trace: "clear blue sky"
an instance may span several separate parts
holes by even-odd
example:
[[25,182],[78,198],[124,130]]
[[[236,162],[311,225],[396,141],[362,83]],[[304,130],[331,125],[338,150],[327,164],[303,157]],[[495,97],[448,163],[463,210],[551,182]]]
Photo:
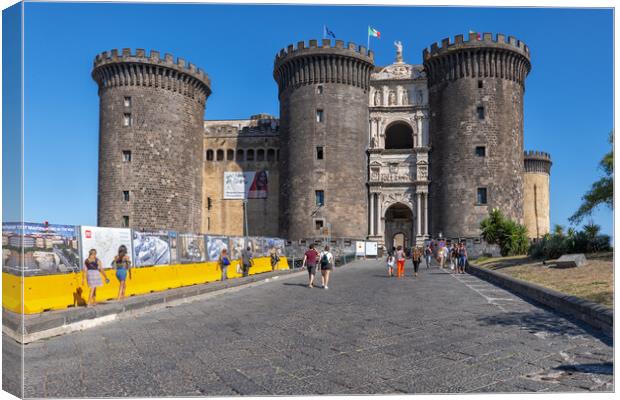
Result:
[[[581,196],[602,173],[596,165],[610,147],[606,139],[613,126],[613,15],[610,9],[517,9],[388,7],[183,5],[26,3],[25,12],[25,220],[35,222],[46,220],[55,223],[96,224],[97,190],[98,97],[96,85],[90,76],[94,56],[101,51],[122,47],[152,49],[183,57],[206,70],[212,80],[213,92],[207,103],[205,119],[246,118],[261,111],[278,115],[277,89],[272,77],[273,59],[279,49],[297,41],[321,37],[324,23],[342,40],[365,44],[368,24],[382,31],[382,40],[371,39],[377,65],[390,64],[394,57],[393,40],[403,41],[405,61],[420,64],[423,48],[443,38],[472,30],[513,34],[531,47],[533,68],[526,82],[525,107],[525,148],[549,151],[553,158],[551,189],[551,223],[567,224],[567,219],[579,206]],[[607,234],[612,234],[612,213],[604,209],[593,216]]]

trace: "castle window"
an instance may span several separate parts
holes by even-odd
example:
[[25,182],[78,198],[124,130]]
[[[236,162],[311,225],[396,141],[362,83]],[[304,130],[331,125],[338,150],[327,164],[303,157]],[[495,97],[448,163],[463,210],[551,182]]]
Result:
[[267,154],[267,161],[274,161],[275,159],[275,150],[273,149],[268,149]]
[[322,123],[323,121],[324,123],[324,111],[321,109],[317,109],[316,112],[316,122]]
[[131,107],[131,97],[125,96],[124,99],[124,107]]
[[323,92],[323,87],[322,85],[318,85],[317,88],[317,94],[322,94]]
[[123,200],[125,201],[129,201],[130,199],[130,195],[129,191],[123,191]]
[[485,117],[484,107],[478,105],[477,110],[478,119],[482,120],[486,118]]
[[264,161],[265,157],[265,153],[263,149],[259,149],[258,151],[257,149],[257,161]]
[[324,151],[322,146],[318,146],[317,148],[316,146],[316,156],[317,160],[323,160],[324,155]]
[[209,197],[207,199],[207,209],[210,210],[211,210],[212,206],[212,199],[213,198]]
[[254,161],[254,150],[252,149],[248,149],[246,153],[246,160],[249,161]]
[[320,206],[324,206],[324,191],[322,190],[316,190],[315,193],[315,204],[317,207]]
[[223,161],[224,159],[224,151],[222,149],[218,149],[217,152],[217,161]]
[[124,215],[123,217],[122,215],[122,227],[129,227],[129,216]]
[[487,189],[485,188],[477,188],[477,205],[483,205],[487,204]]
[[238,149],[237,152],[236,161],[239,162],[241,161],[242,163],[245,159],[244,154],[244,150],[242,149]]
[[214,153],[213,150],[207,150],[206,153],[206,160],[209,161],[213,161],[214,157]]
[[314,220],[315,226],[315,230],[319,230],[323,228],[324,226],[324,221],[321,219],[316,219]]
[[131,162],[132,157],[131,155],[131,151],[129,150],[125,150],[123,151],[122,152],[122,156],[123,162]]
[[475,152],[476,156],[481,157],[485,157],[486,155],[486,147],[484,146],[478,146],[475,148]]
[[385,135],[385,149],[413,149],[413,131],[410,125],[400,121],[391,124],[387,127]]
[[230,149],[228,149],[227,152],[227,160],[229,161],[233,161],[234,159],[234,150]]
[[482,80],[478,80],[478,88],[481,89],[483,88],[483,82]]
[[124,113],[123,116],[123,126],[127,127],[131,126],[131,114],[129,113]]

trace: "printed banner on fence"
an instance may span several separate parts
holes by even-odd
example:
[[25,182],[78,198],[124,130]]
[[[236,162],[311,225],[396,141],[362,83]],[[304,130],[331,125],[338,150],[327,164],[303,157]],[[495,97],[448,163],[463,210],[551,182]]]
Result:
[[[45,275],[80,271],[81,267],[79,248],[79,240],[78,227],[71,225],[65,225],[34,223],[2,223],[2,253],[3,271],[21,275],[23,270],[24,275]],[[23,226],[23,238],[21,234]]]
[[229,245],[228,242],[228,237],[222,236],[212,236],[206,235],[205,237],[207,253],[207,261],[218,261],[221,251],[224,249],[228,250]]
[[133,265],[140,267],[146,266],[167,265],[171,264],[170,237],[168,230],[142,232],[133,230]]
[[248,237],[246,240],[246,248],[250,247],[249,248],[252,253],[253,257],[260,257],[261,255],[261,245],[260,238],[256,237]]
[[245,238],[243,237],[230,237],[230,255],[231,259],[236,260],[242,259],[241,258],[241,253],[242,251],[245,247]]
[[377,256],[378,254],[378,247],[377,242],[365,242],[365,252],[366,256]]
[[258,171],[234,172],[228,171],[224,172],[224,199],[258,199],[267,198],[268,192],[268,171],[264,170]]
[[285,242],[283,239],[273,238],[264,238],[263,240],[264,250],[266,255],[270,255],[272,250],[275,250],[277,255],[281,256],[284,254],[284,250]]
[[115,257],[118,253],[118,248],[124,244],[130,253],[132,248],[131,237],[131,230],[127,228],[113,228],[89,226],[81,226],[81,245],[82,251],[81,258],[82,262],[87,258],[90,249],[95,249],[97,252],[97,256],[101,261],[104,269],[112,268],[112,263]]
[[361,241],[356,241],[356,256],[364,256],[365,254],[366,249],[365,248],[365,242]]
[[179,262],[184,263],[190,263],[203,262],[206,260],[205,253],[205,243],[203,235],[184,233],[178,235],[177,249],[178,253]]

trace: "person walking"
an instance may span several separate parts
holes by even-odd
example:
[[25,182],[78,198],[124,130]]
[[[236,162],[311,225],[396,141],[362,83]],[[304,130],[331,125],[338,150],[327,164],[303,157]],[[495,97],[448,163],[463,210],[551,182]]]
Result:
[[308,251],[305,252],[304,257],[302,264],[302,268],[305,267],[307,268],[309,279],[308,287],[313,288],[314,283],[314,279],[316,272],[316,267],[319,255],[319,253],[314,249],[314,244],[310,244]]
[[95,249],[91,249],[88,256],[84,262],[84,267],[82,271],[82,285],[88,284],[90,290],[87,305],[88,307],[96,305],[96,288],[103,286],[102,275],[105,279],[106,283],[110,283],[104,271],[101,260],[96,257],[97,253]]
[[464,243],[461,242],[459,246],[459,273],[463,274],[465,273],[465,269],[467,262],[467,250],[464,244]]
[[404,271],[405,257],[406,259],[402,246],[399,245],[397,248],[395,258],[396,258],[397,268],[397,277],[399,278],[404,277]]
[[253,261],[253,255],[251,251],[251,247],[247,245],[247,248],[241,252],[242,264],[242,273],[243,277],[247,277],[249,274],[250,269]]
[[272,271],[274,271],[277,269],[280,259],[277,253],[277,249],[275,247],[271,249],[270,255],[270,259]]
[[388,273],[388,277],[392,277],[393,275],[393,271],[395,262],[394,253],[393,251],[389,251],[387,256],[386,261]]
[[230,260],[227,253],[227,249],[223,248],[220,253],[219,260],[218,259],[221,272],[221,281],[225,281],[227,278],[227,269],[230,264]]
[[330,250],[329,246],[325,246],[324,251],[320,255],[320,261],[321,275],[322,287],[326,290],[328,290],[328,286],[329,282],[330,274],[333,268],[333,262],[334,258]]
[[437,252],[438,261],[441,269],[445,268],[444,267],[445,259],[445,254],[444,250],[445,248],[446,247],[442,246],[442,242],[440,242]]
[[119,282],[119,290],[117,300],[122,300],[125,298],[126,282],[127,274],[131,280],[132,279],[131,272],[131,262],[129,257],[127,254],[127,249],[125,245],[121,245],[118,250],[118,253],[115,257],[112,263],[116,271],[115,273],[117,278]]
[[432,256],[433,252],[430,243],[426,245],[425,252],[425,260],[427,269],[430,269],[430,265],[432,260]]
[[450,253],[451,269],[452,269],[454,273],[458,273],[459,269],[458,260],[459,255],[458,252],[458,247],[456,243],[452,243],[451,250],[450,248]]
[[413,248],[412,259],[414,270],[414,276],[417,277],[418,275],[418,271],[420,263],[421,263],[422,253],[421,249],[418,247]]

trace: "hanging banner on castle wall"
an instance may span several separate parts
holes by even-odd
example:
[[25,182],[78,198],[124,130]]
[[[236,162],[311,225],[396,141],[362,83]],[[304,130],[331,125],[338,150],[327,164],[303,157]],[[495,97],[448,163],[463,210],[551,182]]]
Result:
[[190,263],[203,262],[206,260],[205,253],[205,243],[203,235],[184,233],[182,234],[178,234],[177,250],[178,254],[179,262],[184,263]]
[[224,249],[228,250],[229,248],[228,237],[222,236],[213,236],[205,235],[207,261],[218,261],[222,250]]
[[37,223],[2,223],[2,259],[3,271],[14,274],[30,276],[35,275],[45,275],[80,271],[81,266],[79,248],[79,230],[77,226]]
[[240,259],[241,257],[241,251],[244,249],[245,245],[245,238],[243,237],[230,237],[230,255],[231,259],[236,260]]
[[170,240],[169,230],[143,232],[132,230],[133,248],[133,257],[132,261],[134,266],[141,267],[146,266],[167,265],[171,263]]
[[115,257],[118,253],[118,250],[121,245],[125,245],[131,255],[132,243],[131,230],[127,228],[112,228],[89,226],[81,226],[81,258],[83,262],[88,256],[89,249],[95,249],[97,252],[97,256],[101,261],[104,269],[112,268],[112,263]]
[[224,172],[224,199],[256,199],[267,198],[268,192],[268,171],[264,170],[259,171],[239,172]]

